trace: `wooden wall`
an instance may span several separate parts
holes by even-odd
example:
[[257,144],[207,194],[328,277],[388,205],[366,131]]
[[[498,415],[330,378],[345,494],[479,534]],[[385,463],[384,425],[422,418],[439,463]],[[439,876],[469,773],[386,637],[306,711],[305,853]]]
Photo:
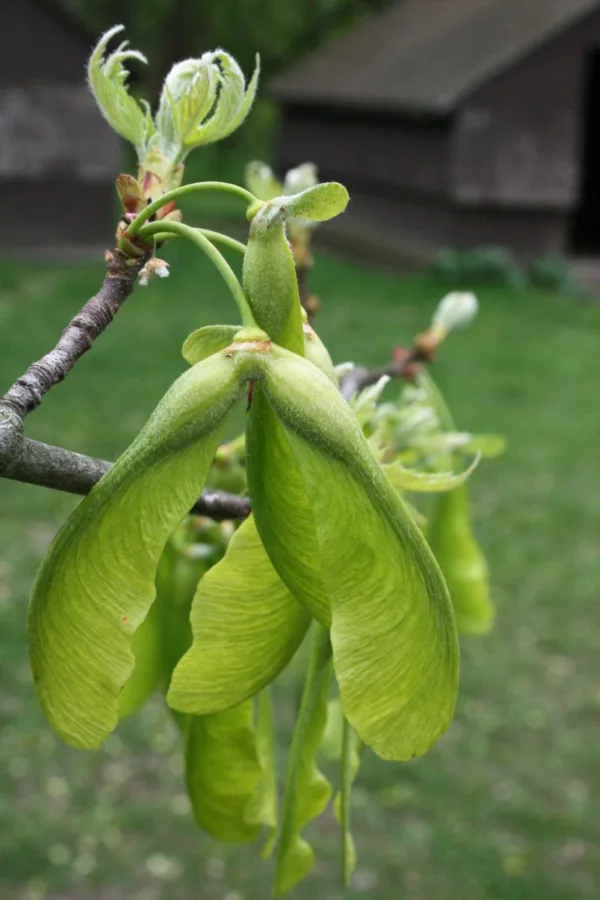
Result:
[[451,150],[450,179],[451,197],[464,206],[492,205],[512,209],[552,209],[571,210],[577,205],[580,179],[580,142],[584,105],[587,54],[600,39],[600,14],[596,14],[536,51],[468,98],[459,112]]

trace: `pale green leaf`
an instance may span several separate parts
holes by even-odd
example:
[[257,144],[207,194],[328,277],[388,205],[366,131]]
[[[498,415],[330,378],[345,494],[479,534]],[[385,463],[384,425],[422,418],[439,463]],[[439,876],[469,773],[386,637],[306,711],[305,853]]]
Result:
[[311,657],[289,756],[287,769],[280,841],[278,852],[274,894],[279,895],[289,890],[310,873],[314,863],[314,851],[301,834],[306,825],[323,812],[331,796],[331,785],[317,768],[316,760],[326,721],[331,675],[331,651],[329,637],[325,630],[317,626],[313,635]]
[[443,572],[450,591],[459,630],[471,634],[489,633],[494,621],[494,608],[490,598],[488,566],[484,555],[473,534],[472,529],[467,486],[464,485],[437,498],[427,532],[429,543]]
[[208,571],[200,583],[192,606],[191,619],[194,642],[175,670],[168,695],[168,704],[178,711],[197,714],[206,714],[229,708],[256,694],[271,681],[291,659],[305,635],[310,619],[309,613],[292,596],[275,571],[263,547],[253,517],[249,516],[233,535],[224,558]]
[[235,336],[240,330],[240,326],[226,325],[209,325],[196,330],[187,337],[182,347],[182,354],[185,360],[191,365],[195,364],[227,347],[232,343]]
[[382,466],[382,470],[396,489],[400,491],[423,492],[442,492],[452,490],[465,482],[477,466],[480,460],[479,454],[467,469],[460,473],[421,472],[405,468],[397,461]]
[[[247,419],[246,454],[246,470],[256,525],[273,566],[298,601],[319,621],[328,628],[331,620],[330,603],[321,572],[315,522],[300,470],[278,419],[264,396],[262,385],[257,382],[254,389],[252,404]],[[305,365],[317,371],[315,367],[305,361]]]
[[[318,369],[299,357],[274,347],[263,387],[265,399],[279,418],[295,459],[294,478],[299,466],[312,512],[315,532],[306,540],[309,518],[289,553],[296,554],[279,573],[297,598],[296,575],[309,546],[320,562],[321,576],[331,602],[333,659],[344,712],[361,739],[385,758],[403,760],[425,752],[450,725],[456,700],[458,676],[458,644],[451,603],[441,572],[423,537],[370,451],[358,422],[337,390]],[[285,484],[285,471],[274,472],[263,462],[264,477],[260,492],[251,494],[259,529],[264,499]],[[263,541],[272,561],[280,551],[272,546],[272,535],[265,532]],[[287,490],[280,490],[279,508],[283,509]]]
[[167,538],[197,499],[218,444],[221,423],[234,402],[239,389],[233,361],[217,355],[188,370],[171,387],[136,440],[67,520],[43,561],[35,583],[29,611],[29,641],[32,670],[38,695],[51,725],[67,742],[80,747],[98,747],[116,725],[119,695],[132,670],[131,637],[146,616],[155,595],[155,573]]
[[108,45],[113,37],[125,27],[119,25],[112,28],[103,35],[91,54],[88,64],[88,83],[100,110],[111,128],[135,146],[139,160],[145,155],[150,140],[155,130],[150,114],[137,103],[129,93],[126,83],[128,73],[122,63],[132,59],[146,64],[146,59],[140,52],[126,49],[127,42],[122,43],[117,50],[105,56]]
[[259,836],[261,825],[255,821],[247,821],[247,811],[255,802],[254,797],[264,772],[257,751],[253,703],[250,699],[236,707],[213,715],[189,717],[186,735],[185,758],[187,787],[195,817],[199,825],[216,839],[237,843],[253,841]]
[[220,66],[219,85],[219,93],[211,116],[188,133],[184,148],[187,153],[196,147],[221,140],[229,135],[240,126],[248,114],[256,96],[260,71],[260,62],[257,54],[255,70],[247,88],[242,71],[235,59],[222,49],[203,55],[203,61],[210,63],[218,62]]

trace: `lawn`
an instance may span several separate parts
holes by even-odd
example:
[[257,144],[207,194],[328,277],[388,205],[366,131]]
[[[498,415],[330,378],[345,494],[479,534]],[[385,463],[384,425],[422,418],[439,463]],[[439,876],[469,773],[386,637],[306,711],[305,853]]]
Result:
[[[451,338],[433,369],[450,400],[461,428],[504,432],[510,445],[505,457],[481,466],[471,482],[480,539],[490,559],[499,622],[490,637],[464,640],[461,696],[456,720],[448,735],[424,758],[407,765],[389,764],[367,754],[355,790],[353,816],[359,859],[354,890],[376,900],[569,900],[598,897],[600,850],[598,736],[600,732],[600,619],[598,615],[600,493],[597,480],[600,428],[598,412],[600,307],[548,294],[480,290],[481,314],[471,328]],[[100,752],[77,752],[62,746],[46,726],[33,693],[24,642],[27,595],[43,550],[76,500],[38,488],[0,481],[0,722],[0,898],[15,900],[266,900],[271,873],[251,849],[218,846],[194,828],[182,784],[178,736],[158,700],[121,727]],[[126,447],[170,382],[185,367],[178,350],[188,332],[205,323],[233,320],[234,307],[214,272],[190,250],[171,249],[172,278],[133,296],[114,324],[65,382],[53,390],[27,424],[28,435],[111,459]],[[384,363],[393,344],[406,342],[426,324],[443,288],[426,276],[399,278],[320,256],[312,284],[324,302],[316,326],[338,360]],[[31,360],[46,350],[101,277],[101,265],[67,269],[4,263],[0,269],[0,383],[6,387]],[[336,869],[337,837],[333,817],[327,816],[311,830],[320,850],[316,873],[292,895],[300,900],[342,898]],[[289,737],[287,707],[292,674],[279,687],[282,756]]]

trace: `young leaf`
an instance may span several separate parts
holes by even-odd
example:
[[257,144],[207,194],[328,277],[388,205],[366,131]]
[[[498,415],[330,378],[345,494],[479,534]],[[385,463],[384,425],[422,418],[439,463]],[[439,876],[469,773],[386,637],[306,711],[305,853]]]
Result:
[[429,543],[444,574],[450,591],[459,630],[471,634],[489,633],[494,621],[494,608],[489,595],[489,577],[486,559],[473,535],[472,530],[467,487],[464,485],[437,498],[427,533]]
[[139,159],[142,159],[155,130],[149,111],[141,108],[130,94],[126,84],[128,73],[123,64],[125,61],[133,59],[146,64],[146,58],[138,51],[126,49],[129,42],[124,42],[113,52],[105,56],[108,45],[113,37],[125,27],[120,25],[113,27],[102,36],[92,53],[88,63],[88,80],[90,88],[102,114],[113,129],[135,146]]
[[441,473],[421,472],[405,468],[397,461],[382,466],[382,470],[396,489],[401,491],[424,492],[442,492],[451,490],[464,483],[477,466],[480,460],[479,454],[467,469],[460,473]]
[[186,738],[185,755],[187,787],[196,820],[209,834],[220,840],[237,843],[251,842],[258,837],[261,825],[254,820],[248,821],[247,811],[255,803],[254,796],[264,772],[258,755],[253,720],[253,701],[249,700],[236,707],[213,715],[189,717]]
[[175,669],[167,699],[170,706],[178,711],[196,714],[206,714],[229,708],[256,694],[272,681],[293,656],[303,639],[309,625],[310,615],[292,596],[275,571],[263,547],[253,517],[249,516],[233,535],[224,558],[208,571],[200,582],[192,605],[191,620],[194,639],[191,647]]
[[316,767],[316,758],[325,727],[331,675],[331,650],[328,633],[318,626],[313,635],[311,656],[288,762],[280,841],[277,859],[275,894],[280,895],[291,889],[311,871],[314,863],[314,851],[300,834],[305,826],[323,812],[331,796],[331,785]]
[[98,747],[117,724],[118,697],[133,668],[131,637],[144,619],[155,596],[155,572],[167,538],[192,505],[201,490],[219,440],[219,429],[239,390],[234,361],[219,355],[205,360],[182,375],[168,391],[135,441],[69,518],[54,541],[38,573],[31,598],[28,621],[30,656],[36,690],[51,725],[66,742],[78,747]]
[[[321,572],[315,522],[300,470],[278,419],[265,397],[261,383],[257,382],[254,387],[252,405],[247,417],[246,446],[246,469],[256,525],[273,567],[296,599],[325,627],[329,627],[331,620],[330,603]],[[311,369],[316,368],[306,362]]]
[[220,325],[212,325],[200,328],[190,334],[186,339],[182,348],[182,354],[187,363],[193,365],[229,346],[232,342],[235,336],[240,330],[240,326]]
[[131,648],[135,659],[133,672],[125,684],[118,698],[118,710],[120,718],[131,715],[142,707],[152,692],[159,684],[162,672],[162,663],[160,618],[155,604],[153,604],[144,620],[134,633],[131,640]]
[[[273,346],[264,388],[265,401],[279,418],[295,459],[294,472],[300,469],[312,512],[315,532],[307,539],[304,531],[290,550],[298,564],[306,555],[308,545],[316,555],[331,604],[331,634],[334,664],[344,712],[361,739],[385,758],[403,760],[425,752],[450,725],[456,699],[458,675],[458,644],[451,603],[443,577],[427,544],[376,461],[351,410],[324,374],[301,358]],[[267,488],[252,497],[258,525],[264,496],[282,489],[288,469],[278,472],[263,463]],[[292,559],[286,570],[279,574],[298,597]],[[271,535],[264,534],[265,548],[273,560]]]

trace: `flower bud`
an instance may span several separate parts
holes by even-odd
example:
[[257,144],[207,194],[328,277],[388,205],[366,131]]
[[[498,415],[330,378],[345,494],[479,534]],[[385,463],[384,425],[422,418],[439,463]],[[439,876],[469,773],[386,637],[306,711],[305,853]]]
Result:
[[152,257],[144,266],[140,272],[138,278],[140,286],[148,286],[149,282],[157,278],[165,278],[169,276],[169,264],[165,261],[156,257]]
[[451,292],[442,299],[437,308],[432,321],[432,327],[435,331],[440,330],[446,334],[457,328],[464,327],[469,324],[478,312],[478,302],[475,294],[468,292]]

